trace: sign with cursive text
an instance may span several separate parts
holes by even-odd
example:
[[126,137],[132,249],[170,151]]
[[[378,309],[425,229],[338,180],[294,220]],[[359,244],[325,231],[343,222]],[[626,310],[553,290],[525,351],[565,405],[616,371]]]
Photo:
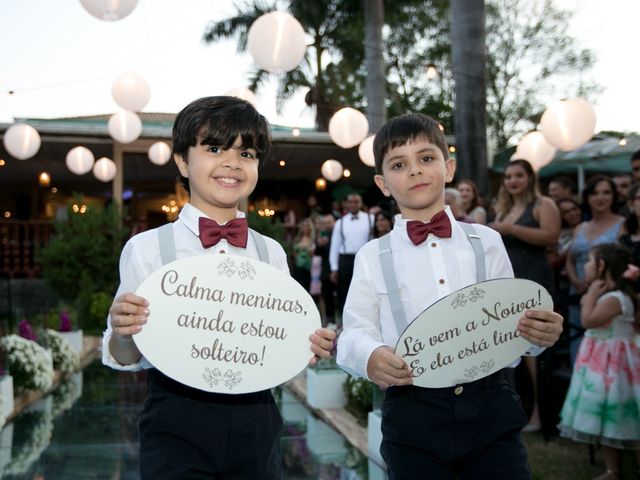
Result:
[[405,360],[412,372],[414,385],[423,387],[436,388],[447,387],[476,380],[489,375],[508,365],[528,350],[532,345],[521,336],[517,328],[519,319],[529,310],[553,310],[552,298],[545,288],[533,281],[522,279],[496,279],[475,284],[459,290],[439,300],[419,315],[401,334],[394,352]]
[[207,254],[174,261],[154,272],[141,284],[136,293],[149,301],[150,315],[141,332],[132,337],[142,353],[154,366],[168,376],[188,386],[211,392],[238,394],[268,389],[289,380],[305,368],[313,354],[310,349],[309,337],[320,325],[320,316],[313,300],[306,290],[286,273],[268,264],[246,257],[223,254]]

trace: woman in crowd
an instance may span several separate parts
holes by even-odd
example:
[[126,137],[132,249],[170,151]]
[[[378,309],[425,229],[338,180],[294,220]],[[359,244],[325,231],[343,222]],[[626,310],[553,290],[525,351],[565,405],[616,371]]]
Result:
[[307,291],[310,291],[311,277],[311,268],[312,258],[315,247],[315,228],[313,222],[310,218],[304,218],[298,225],[298,231],[293,246],[294,267],[293,276]]
[[373,228],[373,238],[379,238],[384,235],[390,232],[392,228],[393,224],[393,218],[390,212],[381,208],[375,215],[375,220]]
[[[632,185],[629,193],[630,207],[630,211],[625,223],[625,228],[626,232],[620,238],[620,242],[628,248],[632,254],[632,260],[635,265],[640,265],[640,182]],[[636,291],[640,292],[640,282],[636,281],[635,283]]]
[[[588,254],[592,247],[604,243],[615,243],[624,232],[624,217],[617,215],[614,209],[617,204],[617,194],[615,185],[611,179],[603,175],[596,175],[588,180],[582,193],[583,203],[583,209],[590,220],[582,222],[575,228],[572,242],[567,255],[566,268],[571,285],[570,294],[582,295],[586,290],[584,266],[588,259]],[[569,312],[570,355],[572,366],[575,360],[580,341],[584,332],[581,325],[579,305],[570,305]]]
[[560,295],[565,295],[565,299],[569,292],[570,284],[565,268],[568,251],[571,245],[574,230],[582,220],[582,211],[579,203],[572,198],[562,198],[555,201],[560,212],[562,221],[562,226],[559,238],[557,244],[548,250],[548,260],[554,272],[555,284],[555,288],[558,299]]
[[487,213],[481,201],[476,184],[472,181],[468,179],[462,179],[457,183],[456,188],[460,192],[462,201],[462,206],[467,216],[472,219],[474,223],[487,224]]
[[[518,159],[512,161],[506,166],[503,181],[494,206],[496,216],[495,221],[488,225],[501,234],[514,270],[515,277],[532,280],[544,286],[549,292],[553,294],[553,273],[546,259],[546,249],[558,242],[561,226],[560,213],[555,203],[548,197],[541,195],[533,168],[527,160]],[[533,390],[533,407],[529,423],[523,431],[538,431],[541,427],[538,405],[537,357],[525,357],[525,364],[531,378]]]

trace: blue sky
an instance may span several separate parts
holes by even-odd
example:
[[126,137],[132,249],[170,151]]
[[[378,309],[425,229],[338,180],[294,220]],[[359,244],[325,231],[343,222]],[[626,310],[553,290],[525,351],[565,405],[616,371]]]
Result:
[[[125,71],[136,70],[151,84],[151,99],[144,111],[176,112],[191,100],[205,95],[223,94],[233,87],[245,85],[253,63],[249,54],[237,54],[234,40],[205,46],[200,37],[208,20],[227,16],[234,11],[232,0],[140,0],[131,16],[117,22],[104,22],[89,15],[77,0],[2,0],[0,4],[0,16],[4,20],[0,35],[3,62],[0,77],[0,121],[8,122],[14,117],[49,117],[86,115],[112,112],[118,109],[110,94],[112,80]],[[598,54],[598,63],[591,76],[606,88],[594,107],[598,118],[597,130],[608,129],[640,132],[640,99],[636,84],[640,68],[634,56],[638,46],[635,23],[640,16],[640,0],[608,0],[606,4],[598,0],[555,0],[559,6],[579,7],[569,31]],[[313,126],[313,112],[303,104],[304,91],[288,104],[282,117],[275,113],[274,87],[270,85],[258,98],[258,108],[274,123],[295,126]],[[15,95],[9,97],[8,90],[15,90]]]

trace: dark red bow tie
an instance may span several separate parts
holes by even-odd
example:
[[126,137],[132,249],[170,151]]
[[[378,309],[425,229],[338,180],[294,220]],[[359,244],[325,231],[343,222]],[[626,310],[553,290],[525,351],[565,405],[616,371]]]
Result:
[[205,217],[199,217],[199,238],[204,248],[208,248],[217,244],[222,239],[226,239],[228,243],[234,246],[245,248],[247,244],[248,232],[248,226],[245,218],[239,218],[229,221],[224,225],[220,225],[215,221]]
[[425,223],[421,221],[407,221],[407,232],[409,237],[414,244],[418,245],[425,241],[429,233],[442,238],[447,238],[451,237],[452,228],[449,218],[443,209],[442,211],[434,215],[429,223]]

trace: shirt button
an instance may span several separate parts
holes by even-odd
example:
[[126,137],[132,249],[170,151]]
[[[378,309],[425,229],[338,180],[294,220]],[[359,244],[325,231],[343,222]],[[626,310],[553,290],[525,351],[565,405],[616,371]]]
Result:
[[454,393],[457,397],[458,396],[462,393],[464,389],[463,386],[459,386],[455,388]]
[[431,242],[431,247],[435,248],[436,246],[437,248],[437,243],[433,242],[432,244]]
[[439,279],[439,283],[442,284],[446,283],[445,282],[445,280],[443,279]]

